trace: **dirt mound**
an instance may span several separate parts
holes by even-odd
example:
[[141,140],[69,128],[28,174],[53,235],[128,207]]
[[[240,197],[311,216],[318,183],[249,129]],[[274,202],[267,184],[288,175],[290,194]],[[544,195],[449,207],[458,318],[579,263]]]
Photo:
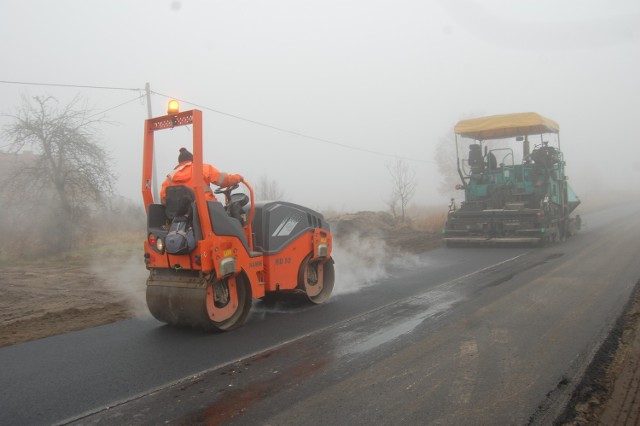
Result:
[[381,239],[390,247],[403,250],[412,253],[420,253],[441,245],[441,238],[439,234],[416,228],[409,219],[404,223],[390,214],[385,212],[360,211],[362,212],[344,214],[326,218],[331,226],[332,233],[337,242],[341,240],[355,235]]

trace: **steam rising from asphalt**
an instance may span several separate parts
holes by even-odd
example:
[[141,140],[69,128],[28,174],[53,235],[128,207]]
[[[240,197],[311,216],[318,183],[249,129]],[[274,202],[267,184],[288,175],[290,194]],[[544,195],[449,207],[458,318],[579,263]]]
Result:
[[146,280],[148,273],[143,262],[142,263],[140,254],[136,253],[123,260],[112,260],[105,262],[92,264],[91,269],[103,282],[105,289],[113,293],[114,297],[114,302],[121,302],[126,304],[134,315],[139,316],[149,315],[146,303]]
[[335,261],[336,280],[334,288],[333,295],[352,293],[368,287],[385,278],[389,277],[394,270],[414,268],[422,263],[417,255],[400,252],[396,249],[390,248],[380,236],[373,235],[363,236],[357,233],[352,234],[335,239],[332,254]]
[[[381,280],[390,276],[395,271],[415,268],[423,263],[418,256],[401,252],[388,246],[382,237],[375,235],[364,236],[357,233],[352,234],[335,239],[332,256],[335,260],[336,280],[333,295],[353,293],[374,285]],[[146,287],[145,285],[148,273],[137,252],[122,260],[115,259],[92,264],[91,271],[99,278],[104,289],[113,294],[113,302],[121,302],[126,304],[135,316],[149,316],[145,295]],[[281,306],[256,306],[254,310],[267,312],[281,311],[289,313],[297,311],[289,306],[285,309]],[[281,301],[285,306],[287,301]]]

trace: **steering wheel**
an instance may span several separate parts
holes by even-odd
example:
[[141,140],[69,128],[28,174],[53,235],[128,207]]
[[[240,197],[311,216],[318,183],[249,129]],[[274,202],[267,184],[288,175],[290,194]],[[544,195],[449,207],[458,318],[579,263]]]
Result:
[[215,194],[224,194],[228,192],[230,193],[232,191],[238,188],[240,184],[236,184],[230,187],[221,187],[215,190],[214,191]]

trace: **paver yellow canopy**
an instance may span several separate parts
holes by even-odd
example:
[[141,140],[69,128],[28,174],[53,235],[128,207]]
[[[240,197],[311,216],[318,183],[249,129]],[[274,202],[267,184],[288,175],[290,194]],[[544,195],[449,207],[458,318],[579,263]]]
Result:
[[498,139],[529,135],[536,135],[546,133],[559,133],[559,125],[554,121],[533,112],[519,113],[489,116],[459,121],[454,128],[456,134],[477,140]]

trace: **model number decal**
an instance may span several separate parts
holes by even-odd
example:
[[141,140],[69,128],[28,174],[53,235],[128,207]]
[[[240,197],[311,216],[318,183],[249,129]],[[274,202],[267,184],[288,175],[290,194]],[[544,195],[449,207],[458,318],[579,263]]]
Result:
[[293,230],[296,226],[303,219],[297,215],[291,215],[283,220],[273,233],[271,237],[279,237],[286,236],[290,235]]
[[275,260],[275,264],[278,265],[291,264],[292,262],[290,257],[287,257],[283,258],[276,258]]

